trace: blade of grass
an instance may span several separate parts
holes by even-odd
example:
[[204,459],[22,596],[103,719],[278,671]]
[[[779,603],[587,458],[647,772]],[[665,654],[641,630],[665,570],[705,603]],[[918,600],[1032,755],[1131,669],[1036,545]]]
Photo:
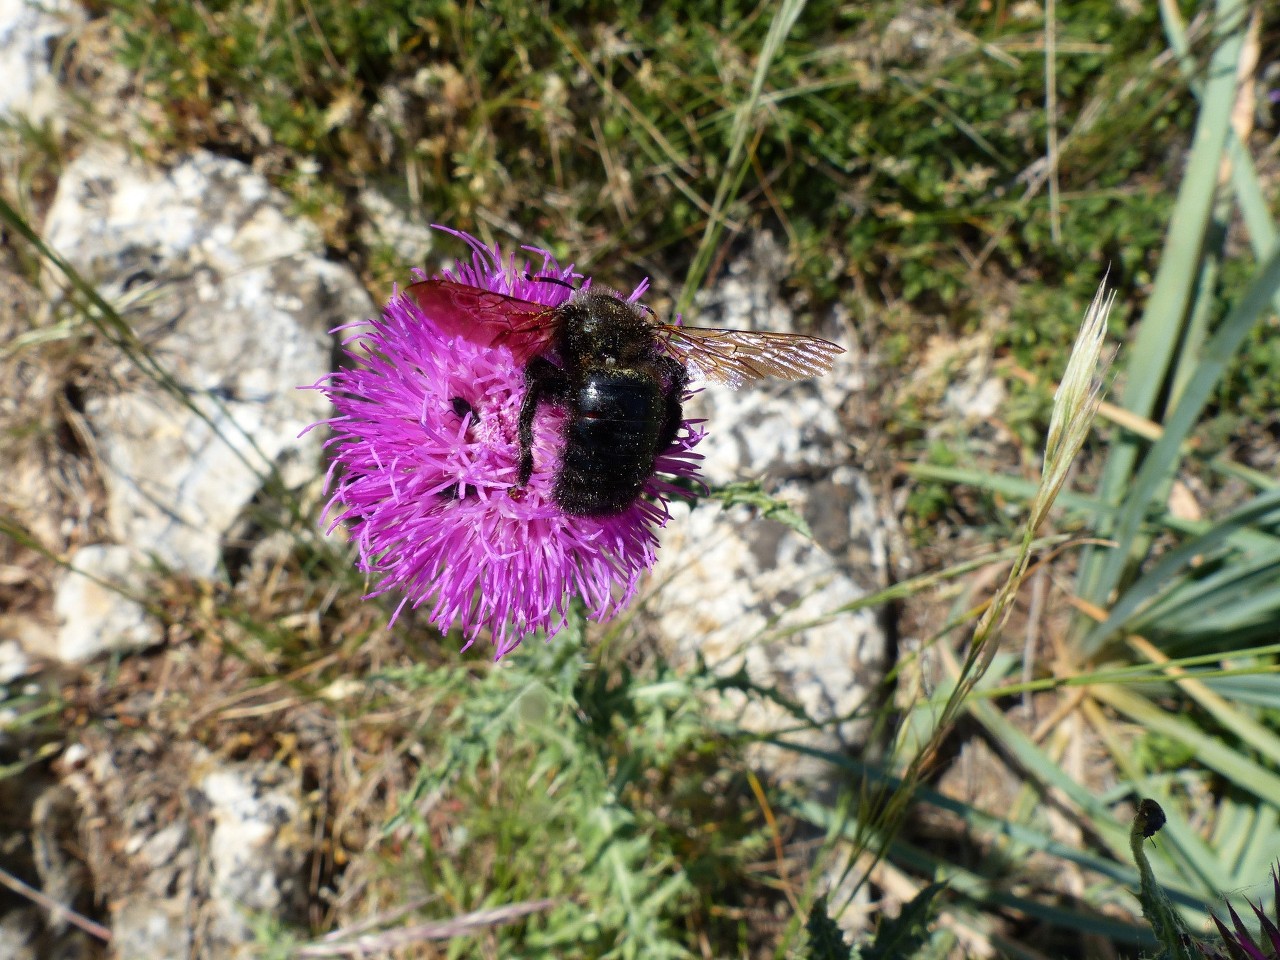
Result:
[[[1270,301],[1280,288],[1280,250],[1279,246],[1260,267],[1240,300],[1223,321],[1206,345],[1202,359],[1188,383],[1181,399],[1166,423],[1164,435],[1152,447],[1132,482],[1121,506],[1113,535],[1119,546],[1105,556],[1091,592],[1084,594],[1085,599],[1108,597],[1119,584],[1130,560],[1130,549],[1157,498],[1157,491],[1167,484],[1181,459],[1180,446],[1196,424],[1213,390],[1252,329],[1269,310]],[[1095,651],[1096,647],[1083,646],[1086,655]]]
[[[1124,861],[1105,860],[1052,840],[1040,830],[1001,818],[921,787],[916,790],[917,799],[955,814],[972,830],[1016,840],[1027,847],[1095,872],[1125,886],[1137,886],[1138,873]],[[945,876],[950,883],[955,878],[958,890],[981,902],[1001,905],[1020,910],[1033,901],[1007,894],[993,887],[990,880],[911,845],[895,842],[889,846],[889,855],[895,863],[914,865],[927,876]],[[854,840],[852,824],[825,804],[788,797],[784,803],[789,811],[813,823],[832,834]],[[1170,898],[1184,909],[1204,911],[1206,898],[1183,886],[1169,887]],[[1075,929],[1082,920],[1095,921],[1095,917],[1068,911],[1046,912],[1042,903],[1032,911],[1043,918]],[[1124,924],[1119,932],[1108,925],[1108,936],[1120,932],[1141,937],[1141,928]],[[841,763],[871,777],[884,777],[882,772],[862,767],[855,762]],[[883,780],[886,786],[895,786],[898,782],[886,776]],[[813,755],[820,755],[821,751],[803,750]]]
[[[1153,442],[1163,435],[1163,427],[1104,400],[1099,407],[1099,418],[1115,425],[1129,433]],[[1280,488],[1280,481],[1262,471],[1246,466],[1220,454],[1204,461],[1207,467],[1222,476],[1238,479],[1259,490]],[[1012,376],[1033,387],[1038,387],[1041,381],[1036,375],[1013,364],[1007,364],[1006,368]],[[1190,456],[1196,455],[1200,447],[1196,443],[1186,442],[1183,451]]]
[[1205,237],[1198,276],[1194,288],[1194,296],[1171,372],[1168,405],[1176,405],[1187,382],[1193,374],[1205,342],[1209,336],[1210,322],[1215,310],[1216,296],[1232,210],[1230,201],[1226,193],[1220,193],[1216,199]]
[[[1233,127],[1228,133],[1227,150],[1231,173],[1231,180],[1255,257],[1262,259],[1274,246],[1277,239],[1277,231],[1253,161]],[[1204,87],[1193,59],[1185,24],[1174,0],[1160,0],[1159,9],[1168,41],[1193,92],[1203,100]],[[1280,312],[1280,296],[1274,306]]]
[[1132,637],[1129,641],[1130,646],[1150,661],[1163,667],[1179,688],[1223,726],[1244,743],[1249,745],[1276,768],[1280,768],[1280,736],[1230,704],[1224,699],[1210,690],[1200,680],[1189,677],[1185,670],[1171,664],[1168,657],[1148,641],[1140,637]]
[[[1138,415],[1152,420],[1156,401],[1168,377],[1190,301],[1210,218],[1236,90],[1236,66],[1244,40],[1245,4],[1240,0],[1219,0],[1215,8],[1214,47],[1185,175],[1182,180],[1156,277],[1130,355],[1129,379],[1122,397],[1123,406]],[[1091,602],[1104,603],[1116,583],[1116,567],[1125,565],[1136,531],[1117,537],[1119,549],[1105,553],[1087,551],[1082,561],[1078,593]],[[1100,483],[1099,498],[1107,503],[1120,503],[1138,459],[1139,443],[1126,439],[1112,449]],[[1099,529],[1105,533],[1109,526],[1104,519]]]
[[[1031,680],[1005,681],[997,678],[997,683],[979,686],[973,693],[974,698],[1001,699],[1023,693],[1077,687],[1088,687],[1103,683],[1119,683],[1153,685],[1170,688],[1161,669],[1152,663],[1141,663],[1118,667],[1105,666],[1082,674],[1059,671],[1054,675]],[[1209,686],[1214,686],[1225,680],[1240,678],[1258,678],[1275,686],[1274,676],[1280,675],[1280,664],[1266,664],[1260,666],[1194,670],[1194,677]],[[1219,663],[1223,659],[1220,652],[1170,659],[1170,663],[1187,669],[1191,675],[1192,668],[1208,663]],[[1280,644],[1267,644],[1234,652],[1232,660],[1271,657],[1280,652]],[[936,695],[912,705],[911,711],[938,709],[943,697]],[[1280,689],[1274,701],[1280,705]]]
[[[610,102],[623,110],[637,125],[636,132],[645,134],[634,139],[657,169],[662,170],[671,184],[691,203],[710,217],[714,210],[689,182],[697,176],[687,157],[683,156],[653,123],[599,71],[588,54],[564,28],[554,22],[548,22],[548,27],[564,47]],[[677,175],[676,170],[683,170],[690,179]]]
[[1193,750],[1198,762],[1220,774],[1241,790],[1251,793],[1265,804],[1274,804],[1280,795],[1280,775],[1238,752],[1221,739],[1204,732],[1193,722],[1176,716],[1160,709],[1145,698],[1119,686],[1106,685],[1095,688],[1094,696],[1148,730],[1163,734],[1186,745]]
[[1180,633],[1203,635],[1227,629],[1230,623],[1246,623],[1251,618],[1275,609],[1280,603],[1280,592],[1276,589],[1280,574],[1280,548],[1257,557],[1224,565],[1223,569],[1208,577],[1188,582],[1133,619],[1131,626],[1135,630],[1176,636]]
[[[1209,688],[1233,702],[1274,711],[1280,711],[1280,683],[1275,675],[1280,671],[1280,665],[1273,665],[1263,668],[1245,668],[1214,673],[1197,674]],[[1254,655],[1246,650],[1233,655],[1245,659]]]
[[[973,486],[1015,500],[1029,501],[1034,498],[1038,485],[1035,481],[979,470],[926,464],[908,464],[905,469],[908,474],[914,477],[959,485]],[[1102,515],[1114,514],[1117,509],[1087,495],[1065,490],[1059,496],[1057,504],[1074,512]]]
[[[1089,786],[1078,783],[1034,742],[1008,720],[1001,711],[985,701],[974,699],[967,704],[970,715],[988,731],[1028,774],[1047,790],[1056,789],[1072,804],[1088,822],[1090,828],[1107,846],[1112,855],[1119,861],[1126,857],[1129,844],[1128,829],[1116,820],[1109,806],[1103,802]],[[1176,810],[1170,810],[1170,841],[1187,860],[1201,890],[1215,889],[1207,885],[1207,879],[1216,873],[1212,854]]]
[[1085,649],[1097,650],[1133,616],[1172,588],[1176,576],[1229,542],[1237,531],[1266,523],[1280,522],[1280,488],[1259,495],[1247,505],[1216,524],[1207,532],[1183,543],[1167,553],[1137,581],[1128,587],[1110,610],[1106,620],[1096,626],[1086,637],[1083,644]]
[[1235,875],[1251,879],[1263,876],[1276,864],[1275,836],[1280,835],[1280,810],[1273,806],[1266,805],[1250,808],[1255,812],[1253,836],[1258,837],[1262,842],[1242,844],[1243,852],[1235,871]]
[[[1019,552],[1007,576],[977,621],[962,667],[955,671],[955,686],[924,737],[922,747],[912,755],[903,779],[907,786],[892,793],[869,819],[865,836],[895,837],[906,814],[910,790],[921,780],[966,702],[998,653],[1000,634],[1030,564],[1035,534],[1048,515],[1064,485],[1071,466],[1093,424],[1101,398],[1102,382],[1111,358],[1103,356],[1108,313],[1115,297],[1100,286],[1084,317],[1055,398],[1046,439],[1042,475],[1023,530]],[[870,876],[864,872],[860,880],[851,886],[850,897]],[[893,745],[896,752],[906,748],[901,736]],[[858,856],[850,858],[846,870],[853,869]],[[836,886],[845,883],[842,875]]]
[[[988,877],[898,840],[891,845],[890,854],[894,860],[914,868],[913,872],[936,877],[977,903],[1016,911],[1062,928],[1094,934],[1112,941],[1142,945],[1154,945],[1154,939],[1145,927],[1099,916],[1097,912],[1058,907],[1001,890]],[[1206,905],[1201,901],[1197,906],[1202,913]]]
[[744,151],[755,121],[755,117],[767,76],[787,37],[806,4],[806,0],[783,0],[774,13],[769,30],[760,53],[748,96],[736,110],[731,137],[730,149],[703,235],[676,304],[677,312],[685,312],[691,303],[693,295],[705,277],[714,256],[719,237],[725,225],[724,210],[736,195],[751,165],[750,155]]
[[1202,889],[1215,893],[1230,885],[1231,877],[1216,849],[1204,841],[1199,830],[1193,830],[1166,788],[1175,785],[1167,779],[1149,775],[1136,761],[1131,743],[1118,737],[1114,718],[1107,716],[1097,702],[1090,700],[1082,703],[1082,709],[1095,733],[1106,746],[1124,779],[1129,783],[1136,796],[1153,798],[1159,802],[1167,818],[1161,835],[1165,842],[1161,853],[1168,863],[1183,874],[1193,876]]
[[[1137,874],[1125,860],[1108,859],[1086,849],[1068,845],[1054,839],[1042,830],[972,806],[921,784],[916,786],[912,799],[953,814],[971,830],[984,831],[1100,874],[1120,884],[1137,884]],[[814,747],[776,737],[767,737],[764,741],[784,749],[823,760],[876,788],[897,789],[903,787],[903,781],[880,768],[841,754],[833,754]],[[835,831],[853,840],[854,825],[831,806],[808,797],[802,798],[784,793],[777,806],[827,830]],[[1197,902],[1191,890],[1181,888],[1178,892],[1185,904],[1193,905]]]
[[[944,569],[921,574],[866,595],[816,618],[791,625],[782,630],[767,634],[770,641],[774,641],[832,621],[840,616],[866,609],[872,609],[913,596],[922,591],[957,578],[978,569],[1007,563],[1017,559],[1021,547],[1006,547],[998,551],[952,565]],[[1032,546],[1033,552],[1055,550],[1070,542],[1070,535],[1061,534],[1037,539]]]

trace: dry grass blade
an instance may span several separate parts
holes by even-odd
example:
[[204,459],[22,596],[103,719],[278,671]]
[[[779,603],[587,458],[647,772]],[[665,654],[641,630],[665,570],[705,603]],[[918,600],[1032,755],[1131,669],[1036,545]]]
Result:
[[345,940],[365,933],[372,930],[388,927],[401,919],[425,907],[434,898],[418,898],[392,909],[378,914],[344,928],[340,928],[325,935],[322,940],[327,943]]
[[326,958],[359,957],[380,954],[421,942],[451,939],[485,928],[511,923],[524,917],[553,907],[558,901],[548,898],[468,913],[445,920],[433,921],[375,933],[357,935],[355,939],[342,942],[343,932],[337,931],[326,938],[326,942],[309,944],[294,950],[291,955],[297,958]]
[[1066,480],[1067,473],[1091,428],[1100,404],[1105,375],[1115,354],[1104,358],[1103,349],[1109,314],[1115,300],[1115,291],[1107,293],[1101,285],[1087,311],[1056,394],[1046,441],[1044,475],[1032,511],[1028,529],[1028,540],[1043,521]]
[[1036,533],[1064,485],[1069,469],[1094,423],[1111,357],[1104,354],[1107,321],[1115,294],[1106,292],[1105,283],[1101,284],[1084,317],[1055,398],[1046,443],[1042,474],[1016,557],[1005,580],[977,623],[955,686],[933,724],[933,729],[914,752],[901,784],[878,815],[870,834],[892,839],[902,823],[913,791],[933,762],[950,729],[999,649],[1000,631],[1027,574]]
[[[1012,607],[1015,596],[1025,577],[1036,532],[1046,519],[1066,480],[1070,469],[1093,425],[1101,399],[1106,375],[1115,354],[1104,356],[1107,320],[1115,298],[1115,291],[1106,292],[1104,280],[1087,310],[1054,400],[1046,441],[1042,474],[1024,531],[1022,548],[1006,581],[976,626],[962,679],[949,703],[938,731],[944,732],[965,698],[989,666],[998,646],[998,634]],[[934,747],[941,740],[935,734]]]
[[805,6],[805,0],[787,0],[776,9],[763,47],[761,51],[748,96],[740,104],[735,114],[730,149],[702,237],[678,299],[678,308],[683,312],[692,301],[692,296],[709,269],[720,234],[728,222],[724,211],[737,193],[751,164],[751,155],[743,156],[769,71],[779,55],[786,39]]

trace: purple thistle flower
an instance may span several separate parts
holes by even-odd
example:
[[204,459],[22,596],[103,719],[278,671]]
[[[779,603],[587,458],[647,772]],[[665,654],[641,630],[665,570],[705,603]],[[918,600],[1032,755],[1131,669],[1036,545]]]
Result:
[[[1228,903],[1227,907],[1234,929],[1229,929],[1216,913],[1211,913],[1211,917],[1221,936],[1230,960],[1275,960],[1280,957],[1280,926],[1276,925],[1280,917],[1280,873],[1274,866],[1272,872],[1274,903],[1277,920],[1270,918],[1261,906],[1248,902],[1260,924],[1260,932],[1265,938],[1265,943],[1260,943],[1254,939],[1247,926],[1234,908]],[[1212,960],[1227,960],[1214,947],[1202,946],[1201,953]]]
[[[567,515],[551,497],[566,413],[552,405],[541,405],[534,422],[534,472],[527,486],[514,490],[519,461],[518,418],[525,387],[524,371],[505,346],[484,347],[442,332],[411,298],[395,293],[378,318],[349,326],[354,332],[343,344],[356,366],[333,373],[312,386],[327,393],[338,415],[330,419],[329,531],[346,522],[359,553],[358,568],[378,578],[369,598],[395,591],[404,594],[391,623],[407,605],[427,607],[429,620],[443,632],[460,625],[468,647],[485,629],[490,632],[499,659],[537,629],[546,629],[548,640],[560,630],[569,600],[580,596],[591,620],[608,621],[635,597],[641,575],[656,562],[656,529],[668,520],[667,496],[679,490],[656,473],[696,481],[698,455],[692,452],[703,434],[695,422],[685,421],[674,444],[658,457],[642,498],[614,516]],[[562,268],[547,250],[524,247],[543,261],[535,271],[466,234],[447,229],[472,247],[472,259],[436,276],[552,307],[571,296],[570,288],[529,275],[571,282],[584,279],[570,266]],[[648,289],[646,280],[629,296],[634,302]]]

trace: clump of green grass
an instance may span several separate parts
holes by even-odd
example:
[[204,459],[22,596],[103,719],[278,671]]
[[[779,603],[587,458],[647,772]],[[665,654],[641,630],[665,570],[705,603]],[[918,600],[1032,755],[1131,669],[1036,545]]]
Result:
[[[742,182],[720,211],[732,232],[764,224],[787,234],[795,269],[790,282],[823,299],[841,298],[852,280],[894,288],[912,302],[944,304],[960,325],[977,321],[972,259],[1018,272],[1030,264],[1048,285],[1085,297],[1092,285],[1076,268],[1104,253],[1128,273],[1147,271],[1168,200],[1158,181],[1167,171],[1169,146],[1184,133],[1189,114],[1171,91],[1153,7],[1128,12],[1100,0],[1076,4],[1058,26],[1057,91],[1064,140],[1058,164],[1063,202],[1051,212],[1035,177],[1046,139],[1042,22],[1001,8],[942,11],[927,5],[804,4],[772,59],[758,100],[749,95],[773,20],[767,10],[708,4],[650,9],[628,2],[538,10],[505,0],[479,7],[435,0],[400,0],[367,8],[321,0],[305,4],[108,1],[126,63],[140,74],[150,98],[167,106],[168,128],[152,131],[161,141],[200,144],[256,158],[310,205],[341,203],[341,190],[394,177],[408,183],[412,210],[464,228],[511,229],[603,259],[687,264],[727,171],[742,103],[753,101]],[[1050,239],[1050,214],[1062,221],[1058,239]],[[1141,140],[1117,132],[1143,128]],[[1070,340],[1064,319],[1058,347]]]
[[[1055,664],[1028,669],[1011,656],[997,663],[988,693],[973,697],[965,710],[1012,756],[1038,795],[1060,796],[1112,859],[1122,861],[1127,841],[1111,803],[1140,796],[1158,799],[1169,821],[1152,853],[1183,919],[1194,927],[1219,891],[1239,888],[1260,875],[1272,854],[1266,842],[1280,816],[1280,741],[1275,722],[1280,569],[1277,517],[1280,501],[1274,478],[1191,442],[1213,414],[1212,400],[1230,390],[1222,384],[1248,362],[1247,343],[1267,326],[1280,298],[1280,253],[1254,158],[1234,138],[1227,115],[1237,96],[1237,65],[1251,38],[1244,6],[1226,0],[1215,5],[1203,67],[1191,55],[1183,24],[1170,14],[1166,26],[1173,51],[1187,55],[1187,82],[1201,103],[1195,138],[1175,199],[1177,214],[1165,240],[1137,341],[1126,354],[1126,379],[1110,418],[1124,427],[1106,449],[1097,491],[1064,499],[1063,526],[1108,538],[1091,544],[1070,568],[1078,578],[1068,598],[1078,613],[1076,622],[1045,623],[1052,635]],[[992,702],[998,697],[1047,688],[1079,691],[1061,705],[1053,730],[1031,735]],[[1062,772],[1062,758],[1085,737],[1107,753],[1119,780],[1107,803]],[[1249,281],[1236,293],[1220,283],[1226,249],[1221,173],[1230,169],[1231,201],[1248,227],[1251,249],[1239,255]],[[1014,479],[921,465],[917,472],[936,481],[944,476],[1009,496],[1029,496],[1029,486]],[[1202,516],[1188,516],[1171,501],[1171,491],[1196,477],[1207,490],[1234,488],[1231,503],[1209,503]],[[1225,296],[1230,305],[1219,322],[1207,323]]]

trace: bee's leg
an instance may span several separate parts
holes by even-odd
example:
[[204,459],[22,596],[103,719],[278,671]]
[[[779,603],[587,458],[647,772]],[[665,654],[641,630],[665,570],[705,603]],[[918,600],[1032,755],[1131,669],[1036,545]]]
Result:
[[682,398],[688,383],[688,373],[684,366],[675,358],[668,356],[662,356],[657,360],[661,370],[667,380],[666,391],[666,409],[663,427],[658,439],[658,451],[665,451],[674,441],[683,419]]
[[518,435],[520,446],[520,457],[516,486],[523,486],[528,483],[533,471],[533,423],[539,400],[562,397],[567,389],[567,382],[562,371],[543,357],[534,357],[527,365],[525,371],[526,389],[520,411]]

